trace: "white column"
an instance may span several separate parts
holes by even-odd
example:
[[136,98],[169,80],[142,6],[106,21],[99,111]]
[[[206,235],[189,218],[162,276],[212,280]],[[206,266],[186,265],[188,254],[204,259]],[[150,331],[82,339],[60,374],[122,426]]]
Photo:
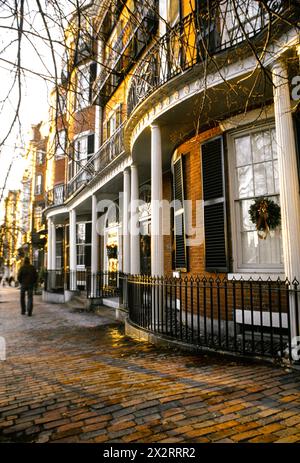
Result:
[[51,261],[52,269],[55,270],[56,270],[56,226],[52,221],[51,228],[52,226],[51,237]]
[[130,191],[130,170],[125,169],[123,173],[123,272],[129,275],[130,271],[130,241],[129,224],[129,220],[130,196],[131,198]]
[[92,198],[92,226],[91,247],[91,268],[92,274],[93,274],[97,273],[99,264],[99,252],[97,226],[97,199],[95,195],[93,195]]
[[139,198],[139,188],[138,171],[137,166],[133,164],[131,167],[131,205],[130,210],[131,214],[130,227],[130,274],[140,274],[140,247],[139,224],[138,204]]
[[47,270],[52,270],[52,222],[51,218],[48,218],[47,221],[47,228],[48,232],[47,243]]
[[[275,118],[279,177],[282,232],[284,263],[285,274],[291,282],[295,277],[300,280],[300,210],[299,183],[297,169],[295,138],[291,109],[290,95],[287,69],[285,63],[279,61],[272,67]],[[292,335],[295,335],[295,303],[290,304],[292,327]]]
[[161,137],[160,127],[157,125],[152,125],[151,128],[151,272],[152,276],[162,277],[164,273],[164,257],[163,234],[163,224],[162,209],[161,207],[163,198],[162,181],[162,160]]
[[70,275],[70,290],[77,290],[76,275],[77,260],[76,243],[76,212],[74,209],[69,212],[69,255],[70,263],[69,261]]
[[97,231],[97,200],[96,195],[92,195],[92,225],[91,248],[91,292],[93,297],[97,297],[96,291],[97,285],[97,276],[99,261],[99,239]]

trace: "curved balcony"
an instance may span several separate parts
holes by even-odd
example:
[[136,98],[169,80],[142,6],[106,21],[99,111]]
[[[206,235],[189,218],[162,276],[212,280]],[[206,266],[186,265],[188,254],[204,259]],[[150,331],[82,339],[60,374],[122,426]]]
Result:
[[151,47],[140,61],[134,71],[128,93],[127,104],[127,115],[130,116],[138,105],[144,101],[150,94],[175,77],[194,67],[198,63],[212,61],[216,55],[236,48],[251,39],[262,37],[270,21],[274,21],[288,9],[289,2],[282,0],[266,2],[267,8],[260,6],[260,2],[246,0],[237,6],[227,1],[222,0],[209,12],[194,12],[184,18],[157,41]]
[[137,5],[135,9],[125,25],[111,46],[110,52],[104,61],[101,67],[102,68],[93,85],[93,99],[99,97],[99,103],[105,104],[125,76],[130,67],[135,63],[137,58],[149,43],[157,28],[158,23],[156,12],[156,0],[148,0],[147,5]]

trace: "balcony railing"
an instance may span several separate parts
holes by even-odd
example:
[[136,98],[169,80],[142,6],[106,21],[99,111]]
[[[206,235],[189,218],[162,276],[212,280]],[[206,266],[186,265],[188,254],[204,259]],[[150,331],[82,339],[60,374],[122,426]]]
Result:
[[101,172],[124,153],[124,127],[125,123],[122,123],[110,138],[106,140],[99,150],[92,156],[72,179],[67,183],[66,190],[65,199],[70,197],[72,195],[81,187],[89,183],[92,178]]
[[[127,69],[133,64],[138,55],[148,43],[156,29],[157,22],[156,9],[156,0],[148,0],[147,6],[143,5],[137,9],[132,15],[113,44],[109,54],[103,63],[102,70],[98,76],[94,84],[94,92],[95,96],[100,95],[102,101],[108,99],[110,95]],[[103,89],[111,79],[110,86],[111,88],[107,90]],[[136,41],[135,46],[130,47],[134,40]]]
[[45,206],[48,207],[61,205],[64,203],[65,199],[65,184],[61,184],[56,186],[52,189],[46,192],[46,196],[45,200],[46,202]]
[[79,170],[79,172],[70,180],[66,186],[66,198],[68,198],[73,195],[76,191],[84,185],[85,185],[90,181],[92,177],[92,173],[88,170],[88,164],[85,164],[85,166]]
[[[213,6],[209,13],[202,10],[200,13],[194,12],[186,17],[157,41],[153,45],[147,52],[145,56],[141,59],[134,72],[128,94],[127,109],[129,116],[135,108],[155,90],[160,86],[181,73],[191,68],[196,64],[205,61],[208,57],[232,48],[258,35],[272,19],[278,17],[268,12],[259,2],[251,0],[244,0],[240,2],[233,2],[222,0],[218,2],[212,2]],[[282,0],[265,2],[272,12],[282,14],[286,2]]]
[[101,147],[89,161],[86,166],[86,167],[90,172],[94,172],[96,174],[104,170],[108,166],[116,159],[120,157],[124,152],[124,129],[125,123],[122,123],[117,129],[111,137],[105,141]]

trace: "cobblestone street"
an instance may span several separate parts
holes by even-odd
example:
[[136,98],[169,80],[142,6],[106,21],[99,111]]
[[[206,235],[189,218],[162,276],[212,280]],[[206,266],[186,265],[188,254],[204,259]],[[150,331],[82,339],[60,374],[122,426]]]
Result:
[[43,304],[40,296],[36,296],[33,317],[21,316],[19,308],[19,291],[15,289],[0,288],[0,336],[5,336],[7,348],[7,360],[0,363],[0,442],[147,442],[151,443],[178,442],[300,442],[300,373],[267,365],[237,362],[198,354],[182,353],[167,348],[162,349],[124,337],[123,325],[115,322],[109,309],[103,309],[103,315],[76,311],[71,308],[57,305]]

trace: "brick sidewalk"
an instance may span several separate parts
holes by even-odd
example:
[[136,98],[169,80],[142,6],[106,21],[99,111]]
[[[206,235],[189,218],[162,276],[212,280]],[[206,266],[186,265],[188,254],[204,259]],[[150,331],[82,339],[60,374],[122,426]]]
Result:
[[18,303],[19,293],[16,289],[0,288],[0,335],[5,337],[7,345],[7,360],[0,362],[0,441],[26,442],[172,442],[300,442],[300,374],[269,366],[229,361],[202,355],[184,354],[172,350],[162,349],[126,338],[123,333],[123,327],[113,321],[106,309],[102,315],[74,312],[66,307],[42,303],[40,298],[36,296],[33,318],[21,316]]

